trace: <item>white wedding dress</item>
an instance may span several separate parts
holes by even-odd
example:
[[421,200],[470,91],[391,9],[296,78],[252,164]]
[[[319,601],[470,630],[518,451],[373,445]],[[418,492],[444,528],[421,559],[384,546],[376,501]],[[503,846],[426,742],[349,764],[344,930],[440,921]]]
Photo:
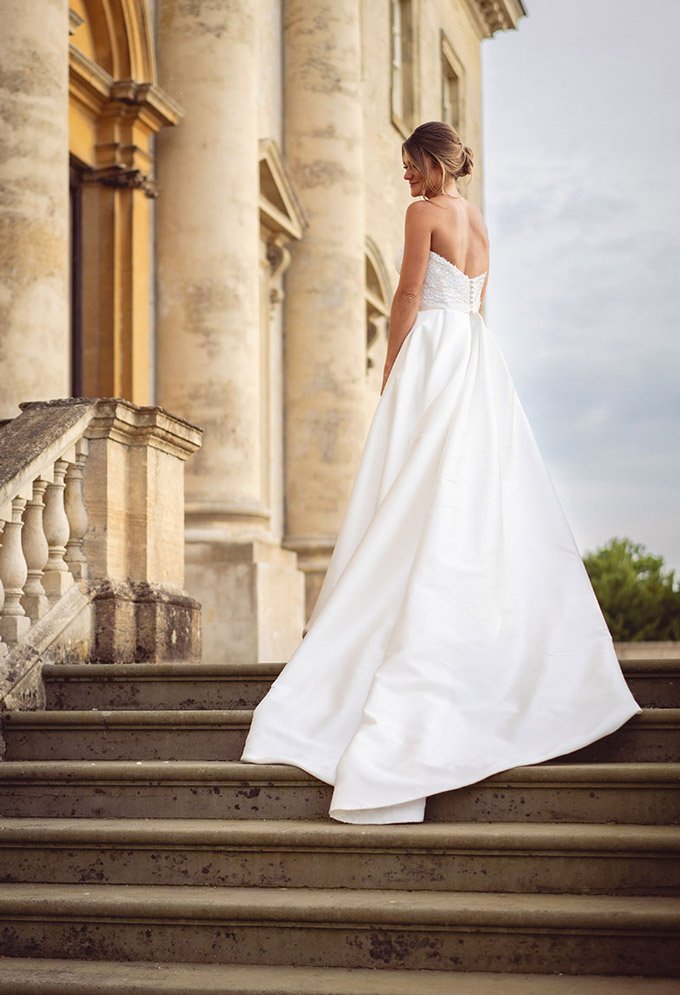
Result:
[[471,278],[441,256],[431,252],[417,317],[399,352],[372,419],[334,551],[304,638],[255,711],[241,761],[295,765],[334,786],[329,815],[342,823],[422,822],[427,796],[468,785],[507,769],[565,755],[614,731],[641,710],[625,682],[610,635],[573,536],[499,348],[478,310],[485,274]]

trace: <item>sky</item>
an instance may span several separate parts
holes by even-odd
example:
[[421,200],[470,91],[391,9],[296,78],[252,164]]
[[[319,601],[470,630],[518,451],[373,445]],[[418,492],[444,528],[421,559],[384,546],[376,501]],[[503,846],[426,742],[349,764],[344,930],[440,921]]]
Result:
[[680,574],[680,149],[679,76],[680,0],[523,0],[529,15],[519,21],[517,30],[499,33],[482,43],[484,211],[491,241],[486,323],[502,351],[582,556],[618,536],[642,544]]

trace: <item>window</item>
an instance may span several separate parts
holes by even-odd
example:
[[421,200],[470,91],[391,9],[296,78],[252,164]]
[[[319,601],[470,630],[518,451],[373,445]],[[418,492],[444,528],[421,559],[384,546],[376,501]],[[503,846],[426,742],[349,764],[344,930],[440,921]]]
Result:
[[413,5],[411,0],[391,0],[391,38],[392,42],[391,65],[391,114],[393,122],[406,138],[413,128],[415,103],[414,88],[414,58]]
[[442,120],[452,125],[461,136],[465,126],[463,118],[464,102],[463,96],[464,70],[451,45],[446,36],[442,33],[441,54],[442,103]]
[[381,385],[387,345],[388,321],[390,309],[390,281],[377,246],[372,239],[367,238],[365,256],[366,354],[366,382],[370,388],[369,397],[374,399]]

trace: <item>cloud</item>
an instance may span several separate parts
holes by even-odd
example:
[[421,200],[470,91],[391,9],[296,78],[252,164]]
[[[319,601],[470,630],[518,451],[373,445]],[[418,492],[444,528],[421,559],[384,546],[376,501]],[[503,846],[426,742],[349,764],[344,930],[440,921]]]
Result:
[[[486,323],[501,347],[550,473],[567,495],[574,532],[595,545],[619,533],[644,542],[644,534],[654,537],[654,550],[680,569],[680,463],[677,440],[680,435],[680,223],[680,203],[674,165],[680,150],[680,125],[667,111],[669,87],[675,75],[675,41],[648,19],[639,18],[633,0],[604,0],[588,7],[557,0],[531,11],[517,32],[498,36],[484,47],[485,213],[492,243]],[[665,1],[661,6],[680,31],[680,5]],[[635,39],[629,35],[629,17],[638,17]]]

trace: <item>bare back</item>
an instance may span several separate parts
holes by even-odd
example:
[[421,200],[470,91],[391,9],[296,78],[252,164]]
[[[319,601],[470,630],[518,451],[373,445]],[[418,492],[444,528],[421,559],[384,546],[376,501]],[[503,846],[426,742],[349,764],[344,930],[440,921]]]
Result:
[[487,228],[479,208],[464,198],[434,197],[429,202],[433,210],[433,224],[431,238],[431,250],[449,261],[469,277],[475,277],[489,270],[489,240]]

